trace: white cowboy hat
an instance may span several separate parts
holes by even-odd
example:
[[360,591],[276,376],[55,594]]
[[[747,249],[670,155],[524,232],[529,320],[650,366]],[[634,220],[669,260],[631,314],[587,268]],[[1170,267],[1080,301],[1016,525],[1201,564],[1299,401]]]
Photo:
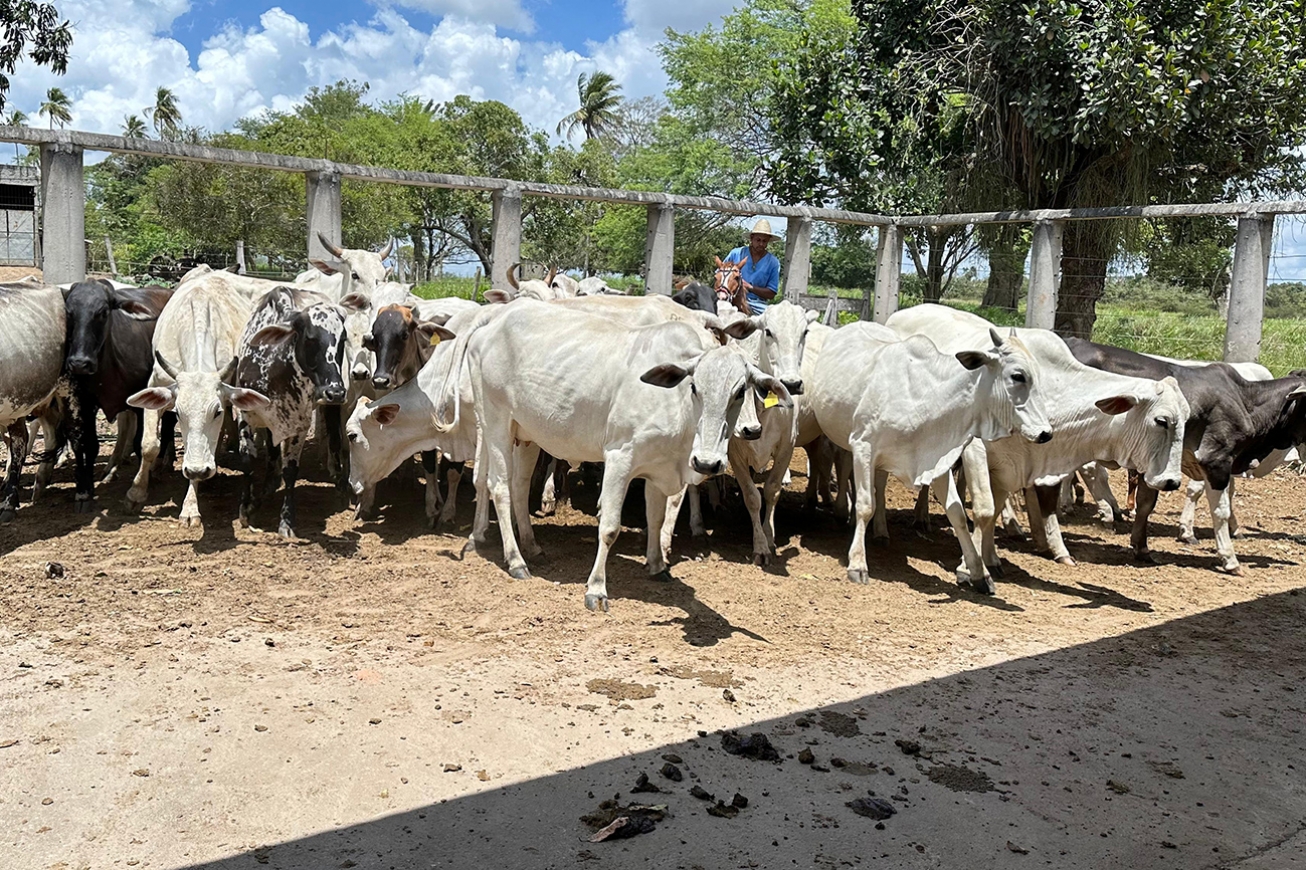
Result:
[[771,226],[768,220],[764,218],[758,220],[750,231],[749,236],[759,234],[768,236],[771,241],[780,241],[782,237],[772,232]]

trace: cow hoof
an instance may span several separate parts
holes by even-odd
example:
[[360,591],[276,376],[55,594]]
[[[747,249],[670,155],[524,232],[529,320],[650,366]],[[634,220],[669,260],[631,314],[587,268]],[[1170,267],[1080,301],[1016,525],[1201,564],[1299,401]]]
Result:
[[850,581],[856,584],[863,585],[867,585],[870,581],[866,570],[848,569],[848,576]]
[[1245,538],[1246,534],[1244,530],[1240,528],[1231,531],[1231,537],[1235,539],[1240,539]]
[[1222,565],[1217,568],[1222,573],[1232,576],[1241,577],[1245,576],[1245,572],[1243,568],[1240,564],[1235,563],[1231,566],[1227,565]]
[[11,507],[0,508],[0,524],[7,524],[13,522],[16,517],[16,510]]
[[77,514],[91,513],[95,510],[93,497],[78,495],[75,500],[75,504],[74,509]]
[[1154,565],[1158,563],[1150,551],[1145,551],[1141,552],[1135,552],[1134,559],[1137,563],[1147,565]]
[[1178,542],[1189,545],[1194,546],[1198,545],[1198,540],[1194,534],[1181,534],[1178,537]]
[[129,496],[124,501],[124,507],[127,513],[136,514],[140,512],[145,504],[143,500],[138,501]]
[[528,569],[524,566],[518,567],[510,567],[508,570],[509,575],[512,579],[519,580],[525,580],[530,579],[531,575]]
[[608,597],[605,595],[590,593],[585,594],[585,605],[588,610],[595,612],[601,610],[605,613],[609,612],[609,604]]
[[181,520],[182,525],[187,528],[192,528],[201,526],[201,518],[198,516],[183,516]]
[[1076,566],[1076,561],[1072,557],[1066,556],[1055,558],[1056,563],[1071,567]]
[[1005,569],[1000,562],[996,564],[986,566],[988,573],[995,579],[1005,579]]
[[978,581],[971,579],[969,583],[970,588],[976,593],[988,595],[996,595],[996,588],[993,577],[986,575]]
[[545,552],[541,549],[537,547],[532,550],[524,552],[524,555],[529,561],[542,563],[548,561],[548,558]]
[[661,571],[650,575],[650,579],[659,582],[670,582],[674,580],[668,568]]
[[890,539],[888,535],[873,535],[871,539],[872,545],[878,547],[886,547],[890,545]]
[[294,540],[297,536],[294,529],[289,523],[282,521],[279,525],[278,532],[279,536],[288,540]]
[[766,566],[770,564],[772,560],[771,554],[767,553],[753,553],[752,562],[755,566]]

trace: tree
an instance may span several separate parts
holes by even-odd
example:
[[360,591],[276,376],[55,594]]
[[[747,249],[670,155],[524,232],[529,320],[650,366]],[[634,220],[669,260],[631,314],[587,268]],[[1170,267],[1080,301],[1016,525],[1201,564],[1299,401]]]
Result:
[[[809,40],[786,71],[800,85],[806,72],[842,68],[846,78],[815,75],[794,110],[823,141],[837,144],[806,157],[793,148],[786,155],[794,172],[812,182],[836,187],[861,173],[891,169],[889,144],[909,150],[936,136],[941,119],[959,117],[958,134],[946,147],[932,146],[940,159],[971,164],[967,178],[994,183],[989,207],[1065,208],[1175,201],[1277,190],[1297,182],[1306,127],[1306,1],[1270,0],[1252,5],[1235,0],[1100,0],[1090,3],[1038,0],[1014,4],[1001,0],[853,0],[857,34],[835,57],[813,57],[811,49],[830,50]],[[1088,336],[1120,236],[1118,223],[1071,222],[1066,226],[1056,329],[1066,335]]]
[[182,115],[176,101],[176,95],[167,87],[159,86],[156,91],[155,105],[144,108],[144,113],[147,118],[152,118],[154,128],[161,138],[170,139],[176,136],[181,127]]
[[72,119],[70,111],[71,101],[67,94],[57,87],[51,87],[47,92],[46,101],[41,104],[38,113],[48,117],[51,130],[57,122],[61,128]]
[[65,20],[60,23],[58,13],[53,3],[44,3],[33,0],[0,0],[0,24],[4,31],[4,40],[0,44],[0,109],[4,109],[10,84],[9,78],[24,55],[40,66],[46,66],[59,75],[66,73],[68,57],[72,41],[72,35],[69,22]]
[[[20,127],[27,126],[28,115],[20,109],[12,109],[4,119],[4,123],[9,126]],[[20,158],[19,151],[20,147],[18,143],[14,143],[15,151],[15,159],[16,161]]]
[[607,136],[618,122],[620,109],[624,100],[619,92],[622,88],[608,72],[596,71],[591,74],[582,72],[577,81],[579,108],[564,118],[558,124],[556,132],[561,135],[565,129],[569,140],[579,127],[584,131],[586,139]]
[[147,129],[145,123],[138,115],[133,114],[124,116],[124,122],[122,130],[122,136],[129,138],[147,138]]

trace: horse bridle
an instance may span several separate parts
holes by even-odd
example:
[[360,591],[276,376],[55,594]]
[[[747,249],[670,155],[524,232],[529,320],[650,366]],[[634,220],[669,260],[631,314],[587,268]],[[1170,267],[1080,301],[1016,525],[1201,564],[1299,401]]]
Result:
[[[743,312],[744,290],[740,267],[730,268],[739,264],[727,263],[717,267],[714,274],[714,290],[718,299],[723,301],[727,301]],[[730,289],[727,283],[732,275],[737,283],[734,290]]]

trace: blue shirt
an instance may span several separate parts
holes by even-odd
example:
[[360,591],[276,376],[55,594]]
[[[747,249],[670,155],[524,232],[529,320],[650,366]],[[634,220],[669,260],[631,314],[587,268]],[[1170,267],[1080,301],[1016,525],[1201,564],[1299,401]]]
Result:
[[[769,252],[754,264],[747,244],[731,251],[724,260],[728,262],[744,262],[739,274],[743,280],[756,287],[766,288],[778,293],[780,267],[778,259]],[[759,315],[765,312],[768,303],[749,291],[747,297],[752,314]]]

